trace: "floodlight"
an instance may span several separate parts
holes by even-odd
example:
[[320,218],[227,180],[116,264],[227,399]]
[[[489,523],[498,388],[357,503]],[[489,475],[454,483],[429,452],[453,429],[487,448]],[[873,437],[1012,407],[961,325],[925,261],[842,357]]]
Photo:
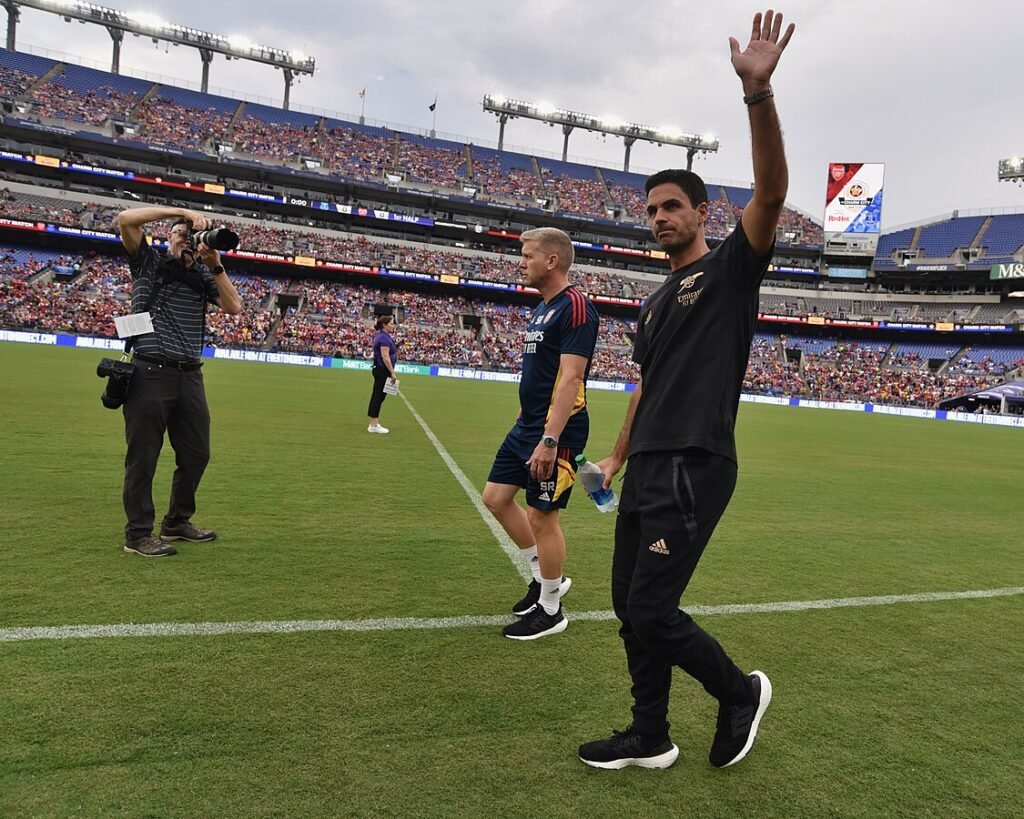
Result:
[[[176,45],[186,45],[198,49],[203,63],[202,92],[207,92],[209,68],[213,53],[221,53],[232,58],[265,63],[284,70],[285,90],[283,106],[287,110],[290,86],[297,74],[312,75],[315,71],[315,60],[297,51],[294,56],[283,50],[255,44],[248,38],[241,35],[224,36],[201,30],[169,23],[152,12],[141,10],[129,13],[88,2],[76,0],[0,0],[0,4],[12,7],[25,7],[56,14],[69,21],[76,19],[81,23],[92,23],[103,26],[109,32],[113,42],[112,73],[119,73],[120,48],[125,33],[149,37],[155,44],[162,40]],[[8,47],[13,50],[17,14],[8,16]]]
[[667,144],[686,148],[688,170],[696,153],[716,152],[720,142],[710,134],[703,136],[683,132],[673,126],[663,126],[657,129],[633,122],[626,122],[614,115],[607,114],[599,118],[594,116],[563,108],[557,108],[549,102],[542,102],[535,105],[519,100],[511,100],[502,95],[485,94],[483,98],[483,110],[495,114],[499,123],[498,149],[502,151],[504,143],[504,131],[507,121],[521,117],[543,121],[551,126],[560,125],[564,136],[562,156],[563,161],[567,161],[569,136],[576,128],[623,137],[625,149],[624,170],[629,171],[629,158],[632,145],[639,140],[659,144]]
[[1007,159],[1000,160],[998,164],[998,179],[1003,180],[1021,181],[1024,180],[1024,159],[1020,156],[1014,156]]
[[132,20],[141,26],[153,29],[160,29],[168,26],[161,18],[154,14],[149,12],[139,12],[129,15]]

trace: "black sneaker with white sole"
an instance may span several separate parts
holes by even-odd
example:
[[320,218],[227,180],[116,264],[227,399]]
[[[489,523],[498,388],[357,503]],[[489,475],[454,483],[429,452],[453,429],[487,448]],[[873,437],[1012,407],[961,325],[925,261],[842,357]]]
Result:
[[[518,616],[524,616],[528,614],[536,608],[538,604],[541,591],[541,584],[535,580],[531,580],[526,595],[512,607],[512,613]],[[571,587],[572,581],[570,577],[563,576],[559,589],[560,597],[564,597]]]
[[538,605],[528,614],[521,619],[503,628],[503,636],[516,640],[532,640],[564,631],[567,627],[568,621],[564,614],[561,605],[555,614],[548,614],[542,606]]
[[632,766],[653,769],[669,768],[676,760],[679,752],[678,747],[671,742],[666,731],[658,735],[642,735],[631,725],[623,731],[614,731],[610,738],[587,743],[579,746],[579,759],[588,765],[597,768],[614,770]]
[[137,554],[144,557],[155,557],[172,556],[177,554],[177,550],[172,546],[150,536],[145,536],[137,538],[126,538],[123,548],[125,552]]
[[772,698],[772,685],[766,675],[759,671],[754,671],[749,676],[752,685],[753,699],[749,705],[732,705],[720,704],[715,737],[709,755],[709,760],[714,767],[722,768],[730,766],[744,759],[752,749],[761,719]]
[[161,527],[160,539],[167,541],[211,542],[217,538],[217,533],[213,530],[207,530],[199,528],[186,519],[170,525],[165,521]]

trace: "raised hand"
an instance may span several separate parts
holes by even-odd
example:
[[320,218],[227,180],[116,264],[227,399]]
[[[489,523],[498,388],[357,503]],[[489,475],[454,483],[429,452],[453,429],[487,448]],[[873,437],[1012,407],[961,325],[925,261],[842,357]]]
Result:
[[769,9],[763,15],[759,12],[754,16],[751,37],[745,49],[741,51],[737,39],[730,36],[731,60],[737,74],[743,82],[745,92],[749,93],[767,87],[783,51],[795,30],[795,25],[791,23],[781,37],[783,18],[782,13],[776,13]]
[[181,216],[190,222],[192,231],[205,230],[211,228],[211,222],[206,216],[198,212],[191,210],[185,210]]

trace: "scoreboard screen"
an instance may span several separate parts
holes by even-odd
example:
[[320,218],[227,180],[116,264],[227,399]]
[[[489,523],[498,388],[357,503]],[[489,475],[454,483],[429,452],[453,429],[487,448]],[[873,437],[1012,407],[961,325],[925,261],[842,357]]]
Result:
[[826,252],[870,256],[874,255],[881,230],[881,211],[883,199],[884,163],[845,163],[833,162],[828,165],[825,213],[823,222]]

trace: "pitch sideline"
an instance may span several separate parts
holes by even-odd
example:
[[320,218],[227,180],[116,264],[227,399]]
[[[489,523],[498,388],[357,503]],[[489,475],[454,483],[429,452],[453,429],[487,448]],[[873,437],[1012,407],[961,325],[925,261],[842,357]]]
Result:
[[[0,642],[123,637],[162,637],[213,636],[229,634],[281,634],[332,631],[366,632],[372,631],[425,630],[500,626],[512,621],[512,616],[463,616],[428,618],[387,618],[356,620],[312,620],[203,623],[163,623],[0,628]],[[792,601],[688,607],[687,611],[693,615],[705,616],[780,613],[830,609],[1007,597],[1024,595],[1024,587],[953,592],[930,592],[917,594],[840,598],[806,601]],[[569,619],[579,621],[604,621],[616,619],[612,611],[569,612]]]
[[[280,634],[337,631],[355,632],[441,629],[502,626],[515,618],[504,615],[466,616],[434,618],[381,618],[358,620],[318,620],[124,624],[47,626],[0,628],[0,642],[37,640],[88,639],[119,637],[158,637],[213,636],[231,634]],[[1024,595],[1024,586],[997,589],[824,599],[818,600],[688,607],[687,612],[699,616],[777,613],[844,608],[1006,597]],[[427,424],[404,395],[399,395],[446,465],[462,487],[506,554],[526,581],[530,573],[518,554],[518,548],[483,504],[482,497]],[[616,619],[613,611],[571,612],[571,619],[578,621],[604,621]]]
[[490,530],[523,579],[528,582],[531,580],[531,574],[525,563],[519,556],[519,548],[509,537],[500,524],[487,509],[483,502],[482,497],[431,429],[402,392],[398,394],[445,464],[459,483]]

